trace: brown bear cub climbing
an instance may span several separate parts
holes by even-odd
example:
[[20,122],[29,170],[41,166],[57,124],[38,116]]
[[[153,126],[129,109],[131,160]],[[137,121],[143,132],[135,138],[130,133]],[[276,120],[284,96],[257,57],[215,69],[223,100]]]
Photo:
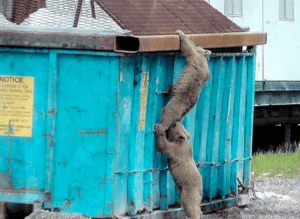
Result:
[[196,47],[194,43],[181,31],[177,29],[176,34],[178,34],[180,38],[180,43],[181,51],[186,59],[186,64],[184,69],[177,83],[170,88],[172,97],[168,103],[163,110],[160,123],[163,125],[164,130],[168,130],[169,126],[175,121],[181,121],[184,117],[196,103],[198,99],[202,85],[207,80],[208,76],[208,67],[205,56],[210,55],[210,51],[202,49],[201,47]]
[[202,181],[201,176],[197,168],[193,158],[193,153],[191,148],[188,143],[190,136],[180,122],[174,122],[166,132],[161,124],[156,124],[155,129],[156,134],[157,138],[156,146],[158,151],[165,155],[168,159],[168,164],[175,183],[177,187],[181,193],[181,203],[187,215],[192,219],[199,219],[202,215],[200,207],[202,194]]

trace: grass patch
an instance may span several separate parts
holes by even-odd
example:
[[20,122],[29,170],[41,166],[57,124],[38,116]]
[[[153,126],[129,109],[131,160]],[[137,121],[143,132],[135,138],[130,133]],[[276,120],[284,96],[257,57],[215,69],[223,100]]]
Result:
[[252,161],[252,170],[254,173],[254,178],[274,177],[280,174],[280,176],[287,178],[295,178],[300,177],[300,147],[298,147],[296,151],[293,153],[281,153],[283,152],[273,153],[269,152],[265,154],[262,154],[254,155]]

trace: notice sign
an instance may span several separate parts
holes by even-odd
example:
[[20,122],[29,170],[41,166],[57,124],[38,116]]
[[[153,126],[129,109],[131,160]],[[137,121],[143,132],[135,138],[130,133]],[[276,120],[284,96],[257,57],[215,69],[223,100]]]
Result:
[[33,103],[34,81],[34,77],[10,76],[0,75],[0,135],[9,136],[32,137],[32,115]]

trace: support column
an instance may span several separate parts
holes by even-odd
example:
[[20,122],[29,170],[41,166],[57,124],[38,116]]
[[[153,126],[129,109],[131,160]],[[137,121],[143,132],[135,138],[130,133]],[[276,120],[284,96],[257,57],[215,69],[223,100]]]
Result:
[[285,142],[291,143],[291,124],[286,124],[285,127]]
[[5,219],[5,203],[4,202],[0,202],[0,219]]

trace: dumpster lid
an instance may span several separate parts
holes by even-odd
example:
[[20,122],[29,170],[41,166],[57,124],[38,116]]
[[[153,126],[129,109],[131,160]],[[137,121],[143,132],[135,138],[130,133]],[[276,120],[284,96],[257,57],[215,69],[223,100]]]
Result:
[[[179,36],[175,35],[143,36],[121,35],[117,35],[110,33],[99,33],[94,30],[83,30],[71,28],[70,29],[50,28],[10,26],[0,26],[0,46],[4,47],[19,47],[48,48],[71,49],[93,50],[100,51],[113,51],[125,53],[171,51],[178,51],[180,48]],[[189,34],[187,35],[193,42],[202,47],[207,49],[212,48],[239,47],[240,46],[250,46],[266,44],[267,40],[267,33],[258,33],[240,32],[238,33],[199,34]]]
[[[186,34],[195,44],[207,49],[214,48],[239,47],[244,46],[249,46],[262,45],[267,43],[267,33],[245,32],[237,32],[233,33],[227,33],[205,34]],[[180,43],[178,35],[158,35],[156,36],[116,36],[115,47],[115,51],[120,52],[144,52],[167,51],[173,51],[180,50]]]
[[0,47],[15,47],[38,48],[46,48],[69,49],[94,50],[99,51],[113,51],[115,46],[114,45],[116,35],[113,33],[98,32],[94,30],[83,30],[71,28],[67,29],[55,28],[29,27],[15,26],[0,26]]

